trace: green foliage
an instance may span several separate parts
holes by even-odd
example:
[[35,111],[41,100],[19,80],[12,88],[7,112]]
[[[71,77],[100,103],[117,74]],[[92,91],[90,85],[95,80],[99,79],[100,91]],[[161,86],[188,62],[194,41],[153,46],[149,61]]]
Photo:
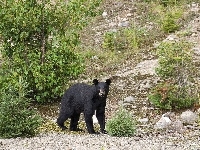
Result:
[[102,45],[104,49],[109,50],[115,52],[119,52],[117,51],[124,52],[126,50],[131,50],[139,48],[142,44],[142,42],[146,33],[145,30],[146,29],[140,28],[130,27],[132,28],[129,28],[121,30],[114,32],[109,32],[105,33],[103,43]]
[[116,42],[115,39],[116,33],[114,32],[106,32],[104,36],[103,47],[105,49],[109,49],[110,51],[114,51],[115,50],[115,46]]
[[132,136],[135,132],[135,123],[130,113],[124,109],[122,108],[121,107],[117,113],[116,111],[116,113],[112,119],[108,121],[106,125],[106,129],[109,135],[110,134],[112,136],[116,136],[120,137],[125,136]]
[[17,82],[20,75],[29,85],[27,88],[28,91],[33,91],[28,95],[40,102],[50,101],[58,97],[62,94],[66,84],[72,78],[76,77],[84,71],[84,61],[74,50],[80,42],[79,39],[79,32],[87,23],[90,17],[92,17],[98,14],[97,8],[101,1],[101,0],[90,1],[86,0],[72,0],[67,3],[61,0],[59,0],[54,3],[49,0],[45,0],[40,2],[36,0],[25,1],[21,0],[17,1],[13,0],[3,2],[0,6],[0,34],[3,40],[2,57],[4,61],[2,68],[6,70],[12,69],[13,74],[11,76],[8,71],[1,75],[5,76],[7,73],[10,77],[6,80],[12,80],[12,82]]
[[168,6],[172,6],[177,4],[180,0],[160,0],[160,2],[163,6],[167,7]]
[[197,88],[195,84],[193,84],[196,71],[194,66],[192,62],[192,53],[191,46],[189,43],[185,42],[164,42],[157,48],[157,53],[159,57],[159,65],[156,69],[157,74],[163,79],[163,82],[162,82],[156,86],[155,87],[155,88],[151,90],[151,94],[149,96],[150,101],[157,107],[164,109],[178,109],[191,107],[197,100],[198,98],[198,86]]
[[167,14],[163,20],[162,23],[162,30],[167,33],[170,33],[175,31],[179,29],[179,25],[177,24],[176,20],[171,14]]
[[166,12],[161,20],[161,22],[160,22],[162,30],[166,33],[169,33],[177,31],[180,27],[180,23],[177,21],[181,18],[183,14],[183,10],[180,8],[178,8],[174,7],[171,11],[171,9],[167,9],[165,10]]
[[164,42],[160,44],[157,50],[157,54],[159,58],[159,66],[160,67],[156,68],[156,73],[164,79],[173,78],[178,79],[182,74],[182,80],[184,75],[185,74],[189,73],[192,66],[192,55],[191,44],[190,44],[186,42]]
[[[165,7],[167,7],[167,6],[174,6],[174,5],[177,5],[178,3],[181,2],[180,0],[144,0],[145,2],[155,2],[155,3],[157,2]],[[182,0],[182,1],[184,1]]]
[[[150,22],[157,22],[158,27],[159,26],[157,30],[154,30],[158,32],[164,31],[162,32],[166,33],[169,33],[177,31],[181,26],[183,23],[183,21],[187,15],[183,15],[185,10],[183,9],[185,9],[181,3],[185,3],[184,4],[187,2],[179,1],[170,0],[156,1],[156,0],[151,3],[147,5],[149,5],[151,11],[149,12],[147,16],[149,16]],[[158,30],[159,28],[161,31]],[[155,34],[157,34],[156,32]]]
[[187,91],[190,91],[189,86],[187,87],[176,87],[178,86],[169,82],[165,82],[158,85],[151,90],[151,93],[148,98],[154,105],[155,106],[158,108],[169,110],[173,109],[174,110],[186,108],[188,108],[194,105],[195,102],[196,104],[197,98],[198,97],[196,97]]
[[32,136],[36,134],[37,132],[38,127],[41,125],[42,121],[41,117],[30,107],[30,99],[25,98],[26,92],[24,89],[27,85],[28,84],[23,82],[22,78],[19,78],[19,82],[15,85],[9,84],[9,87],[6,89],[1,89],[0,102],[0,130],[0,137],[3,138],[9,138],[23,136]]

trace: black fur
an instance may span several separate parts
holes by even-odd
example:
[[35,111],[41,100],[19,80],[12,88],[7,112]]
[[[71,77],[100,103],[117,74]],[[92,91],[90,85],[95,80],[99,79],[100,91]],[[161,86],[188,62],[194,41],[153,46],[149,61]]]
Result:
[[82,83],[78,83],[70,87],[65,93],[61,101],[61,105],[60,112],[59,116],[57,120],[57,123],[63,130],[67,128],[64,126],[64,122],[69,118],[71,118],[70,126],[70,130],[72,131],[76,131],[80,130],[77,127],[80,115],[81,112],[85,113],[84,114],[86,124],[88,132],[91,134],[95,133],[93,125],[93,122],[92,117],[96,109],[96,116],[100,125],[101,132],[105,134],[105,112],[106,100],[109,90],[109,86],[112,80],[108,79],[107,78],[106,82],[100,82],[96,79],[93,80],[93,85],[89,85]]

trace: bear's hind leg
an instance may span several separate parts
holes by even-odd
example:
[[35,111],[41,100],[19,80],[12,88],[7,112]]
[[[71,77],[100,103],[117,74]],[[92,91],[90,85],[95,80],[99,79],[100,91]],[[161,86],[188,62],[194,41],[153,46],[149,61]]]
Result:
[[80,117],[80,113],[75,113],[74,111],[74,113],[71,117],[70,127],[70,131],[84,131],[82,130],[78,128],[77,129],[79,119]]
[[60,112],[60,116],[58,117],[57,122],[58,126],[63,130],[68,129],[66,128],[68,127],[64,126],[64,122],[69,118],[70,118],[70,113],[64,112]]

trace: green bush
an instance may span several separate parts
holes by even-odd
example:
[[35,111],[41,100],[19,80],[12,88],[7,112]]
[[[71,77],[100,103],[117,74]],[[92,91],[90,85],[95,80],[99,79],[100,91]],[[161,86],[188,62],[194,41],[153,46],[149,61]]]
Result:
[[198,88],[194,82],[194,78],[196,77],[196,73],[197,71],[193,64],[192,57],[193,54],[191,48],[191,44],[190,44],[186,42],[179,41],[181,42],[165,42],[161,43],[157,50],[159,65],[156,69],[156,71],[157,75],[161,77],[162,81],[161,83],[157,85],[151,90],[151,94],[149,96],[150,101],[157,107],[164,109],[179,109],[191,107],[198,99]]
[[23,82],[22,78],[19,78],[19,83],[14,85],[14,86],[10,84],[10,86],[6,89],[1,89],[0,102],[0,137],[3,138],[21,137],[28,136],[32,136],[36,134],[38,130],[38,127],[41,125],[42,121],[41,117],[31,108],[30,103],[30,99],[25,98],[26,92],[24,91],[24,87],[26,87],[28,83],[23,83]]
[[103,45],[102,43],[103,48],[108,50],[113,51],[117,48],[115,48],[116,41],[115,40],[116,36],[116,32],[106,32],[104,36]]
[[173,6],[177,4],[180,0],[160,0],[160,3],[166,7],[169,6]]
[[187,42],[179,41],[181,42],[162,42],[157,49],[157,53],[158,57],[159,65],[156,69],[156,73],[161,77],[164,79],[167,79],[172,78],[178,80],[183,80],[186,75],[187,79],[186,77],[187,81],[189,78],[189,74],[194,72],[194,67],[192,61],[192,57],[193,53],[191,49],[191,44]]
[[124,109],[122,108],[121,107],[117,113],[116,111],[116,113],[112,119],[108,121],[106,125],[106,129],[109,135],[110,134],[112,136],[116,136],[120,137],[125,136],[132,136],[135,132],[135,123],[130,113]]
[[167,9],[166,8],[165,13],[162,19],[161,20],[160,25],[161,23],[161,29],[166,33],[171,33],[176,31],[180,28],[181,24],[180,25],[179,18],[180,20],[183,16],[183,9],[180,7],[174,7],[174,9]]
[[[180,29],[180,28],[183,24],[186,16],[188,16],[183,13],[185,11],[183,7],[186,4],[179,5],[180,3],[176,1],[170,0],[163,0],[165,1],[160,1],[159,3],[155,1],[148,5],[153,8],[149,9],[151,10],[149,14],[150,20],[148,21],[152,22],[156,22],[157,26],[158,24],[158,28],[156,31],[167,33],[171,33],[176,31]],[[163,5],[167,6],[169,7],[164,7]],[[160,30],[162,31],[159,31]]]
[[50,0],[45,0],[40,2],[36,0],[25,1],[19,0],[20,1],[12,0],[3,2],[0,6],[0,34],[3,41],[1,52],[4,63],[2,64],[2,68],[7,69],[12,69],[15,75],[8,79],[10,79],[16,83],[20,75],[29,85],[27,90],[32,92],[28,95],[40,102],[47,102],[57,98],[62,95],[66,85],[70,79],[74,78],[84,71],[84,62],[80,55],[79,55],[74,51],[79,44],[79,33],[89,20],[89,18],[98,14],[98,10],[97,8],[101,1],[102,0],[96,0],[92,1],[86,0],[72,0],[66,3],[65,1],[59,0],[54,3]]
[[171,14],[167,14],[163,20],[162,23],[162,30],[167,33],[170,33],[175,31],[179,29],[179,25],[177,24],[176,20]]
[[169,110],[175,110],[180,109],[189,108],[194,105],[197,101],[197,97],[193,96],[190,95],[192,94],[187,92],[190,91],[187,87],[180,87],[178,89],[177,85],[170,83],[164,82],[166,83],[162,83],[154,87],[155,88],[151,90],[151,94],[148,97],[152,104],[158,108]]
[[115,52],[124,52],[129,50],[133,50],[138,48],[142,45],[146,35],[146,31],[145,28],[140,28],[132,27],[130,28],[121,30],[114,32],[106,32],[104,36],[102,47],[107,50]]

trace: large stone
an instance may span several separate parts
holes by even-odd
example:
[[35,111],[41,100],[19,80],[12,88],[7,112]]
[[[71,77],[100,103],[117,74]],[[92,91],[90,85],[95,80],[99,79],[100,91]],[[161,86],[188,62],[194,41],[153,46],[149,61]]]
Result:
[[180,115],[180,117],[181,119],[184,124],[191,124],[195,123],[195,120],[196,122],[198,118],[197,114],[189,110],[186,111],[181,113],[183,114]]

